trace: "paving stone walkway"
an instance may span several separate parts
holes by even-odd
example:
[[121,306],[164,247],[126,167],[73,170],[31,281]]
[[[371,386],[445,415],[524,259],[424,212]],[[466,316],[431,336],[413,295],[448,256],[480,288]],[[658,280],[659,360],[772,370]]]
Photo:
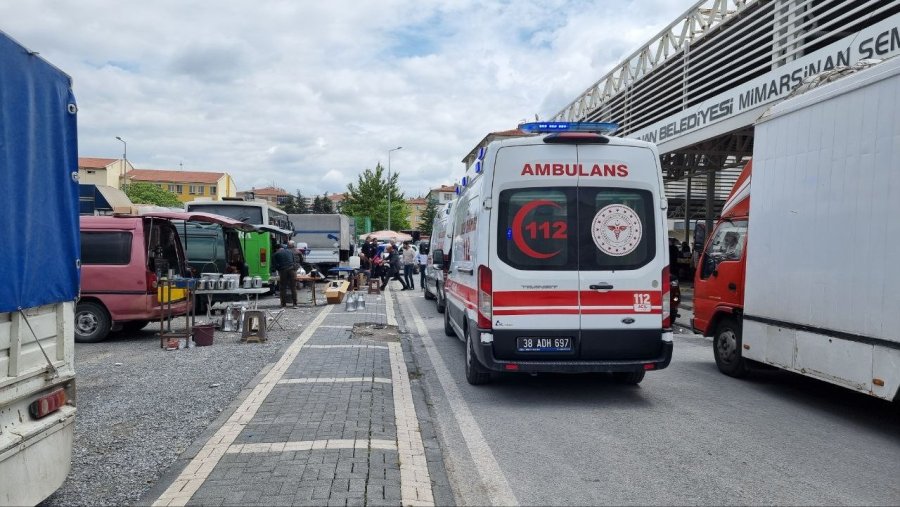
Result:
[[389,292],[378,295],[364,295],[365,307],[349,312],[345,304],[326,305],[288,347],[279,361],[251,388],[249,394],[219,428],[189,456],[174,466],[183,468],[151,504],[155,505],[434,505],[432,484],[394,313],[394,301]]

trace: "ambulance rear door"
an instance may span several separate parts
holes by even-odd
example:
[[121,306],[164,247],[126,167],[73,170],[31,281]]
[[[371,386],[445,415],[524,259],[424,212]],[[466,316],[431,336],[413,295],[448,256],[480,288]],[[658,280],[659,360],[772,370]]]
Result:
[[577,160],[576,146],[544,144],[540,138],[535,138],[535,144],[502,146],[496,154],[492,192],[491,263],[493,290],[493,312],[494,356],[500,360],[545,359],[565,360],[577,357],[579,320],[577,237],[571,229],[577,210],[577,174],[573,173]]
[[668,252],[663,242],[667,239],[659,231],[662,224],[666,224],[661,207],[661,175],[655,152],[647,146],[616,145],[614,140],[609,144],[578,144],[579,174],[577,200],[577,229],[571,233],[578,238],[578,252],[581,330],[580,360],[630,360],[656,358],[661,354],[663,281],[662,274],[668,263],[665,259]]

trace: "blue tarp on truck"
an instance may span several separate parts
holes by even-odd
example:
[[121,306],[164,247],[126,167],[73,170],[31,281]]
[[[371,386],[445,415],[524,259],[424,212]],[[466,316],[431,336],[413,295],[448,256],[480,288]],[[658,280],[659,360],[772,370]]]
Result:
[[4,182],[0,189],[0,214],[3,218],[0,227],[0,313],[76,299],[78,293],[80,245],[79,238],[79,204],[76,115],[77,110],[70,77],[21,45],[0,31],[0,173]]

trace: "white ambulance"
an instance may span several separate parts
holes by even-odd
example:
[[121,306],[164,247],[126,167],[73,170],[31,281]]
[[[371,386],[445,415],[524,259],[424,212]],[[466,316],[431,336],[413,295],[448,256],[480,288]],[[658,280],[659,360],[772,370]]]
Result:
[[446,301],[444,287],[444,271],[445,265],[434,263],[433,251],[437,249],[447,253],[451,244],[450,218],[452,217],[451,212],[454,201],[450,201],[438,208],[432,227],[431,242],[426,268],[424,290],[425,299],[436,299],[436,308],[439,313],[444,313],[446,306]]
[[617,127],[612,123],[524,123],[519,130],[534,135],[496,141],[483,148],[460,183],[460,194],[453,208],[451,252],[434,252],[435,262],[447,262],[445,332],[466,342],[466,379],[472,385],[489,382],[492,372],[611,372],[621,382],[638,384],[647,370],[665,369],[671,359],[673,347],[670,315],[666,207],[658,149],[651,143],[605,135]]

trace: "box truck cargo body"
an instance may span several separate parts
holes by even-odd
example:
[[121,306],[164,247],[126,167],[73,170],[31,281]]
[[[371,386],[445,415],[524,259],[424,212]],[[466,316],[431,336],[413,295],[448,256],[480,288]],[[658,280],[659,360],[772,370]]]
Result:
[[77,110],[70,77],[0,31],[0,160],[5,183],[0,192],[0,213],[4,218],[0,230],[5,245],[0,250],[0,370],[0,505],[35,505],[61,487],[70,469],[75,426],[74,307],[79,288],[79,201],[76,124]]
[[[741,221],[725,217],[709,239],[697,275],[695,329],[713,335],[717,361],[725,373],[742,374],[748,359],[814,377],[887,400],[896,400],[900,378],[900,271],[896,267],[900,238],[900,123],[895,116],[900,107],[900,58],[869,67],[789,99],[771,108],[756,125],[752,172],[743,184],[750,205],[744,233],[731,236],[747,246],[730,261],[720,254],[728,232],[740,231]],[[743,301],[729,307],[720,303],[743,290]],[[733,277],[727,284],[712,288],[716,278]]]
[[306,243],[309,249],[304,262],[318,269],[325,274],[329,269],[349,260],[355,241],[350,232],[350,217],[339,214],[290,214],[290,219],[293,224],[293,240],[297,243]]

